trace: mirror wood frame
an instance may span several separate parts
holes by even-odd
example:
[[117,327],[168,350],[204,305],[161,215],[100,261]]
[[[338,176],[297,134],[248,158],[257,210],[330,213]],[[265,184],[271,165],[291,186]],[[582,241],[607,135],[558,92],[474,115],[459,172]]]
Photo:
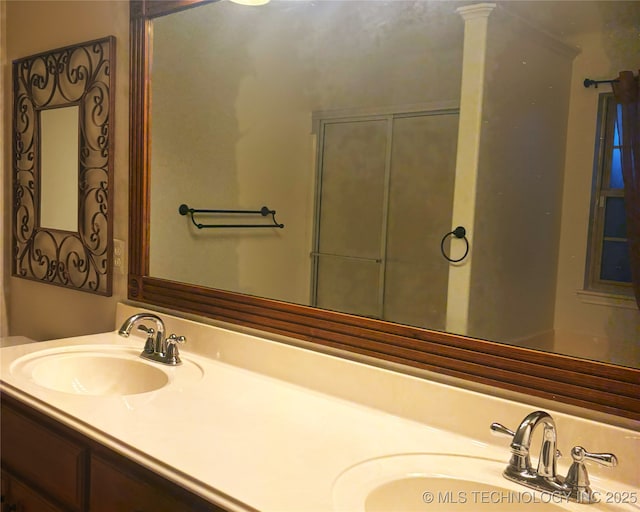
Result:
[[150,225],[150,124],[150,61],[153,18],[216,0],[130,0],[131,16],[130,203],[128,296],[131,300],[198,315],[313,343],[320,348],[337,349],[412,368],[431,371],[473,382],[640,421],[640,369],[636,369],[435,331],[273,300],[155,278],[149,275]]
[[[111,297],[113,274],[113,216],[115,84],[115,36],[107,37],[60,48],[13,60],[12,186],[13,190],[12,219],[12,276]],[[76,159],[77,227],[75,231],[54,227],[45,227],[41,219],[43,179],[42,174],[43,153],[42,112],[65,107],[78,107],[78,152],[72,160]]]

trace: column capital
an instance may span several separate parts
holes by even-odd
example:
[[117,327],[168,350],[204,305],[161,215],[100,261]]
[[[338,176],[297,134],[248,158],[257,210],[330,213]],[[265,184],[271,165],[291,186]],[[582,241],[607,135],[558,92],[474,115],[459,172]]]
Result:
[[462,16],[462,18],[466,21],[479,18],[488,18],[491,13],[496,7],[496,3],[481,3],[460,7],[455,10]]

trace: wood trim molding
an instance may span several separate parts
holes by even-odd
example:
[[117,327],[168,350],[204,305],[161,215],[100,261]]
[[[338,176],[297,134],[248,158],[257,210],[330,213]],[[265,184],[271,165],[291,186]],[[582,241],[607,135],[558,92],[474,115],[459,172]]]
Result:
[[146,0],[131,0],[131,134],[129,298],[136,301],[232,323],[313,343],[320,347],[330,347],[496,387],[640,421],[640,370],[461,336],[266,299],[149,277],[149,223],[148,80],[147,56],[151,17],[196,5],[196,0],[182,1],[152,2],[153,9],[141,9]]

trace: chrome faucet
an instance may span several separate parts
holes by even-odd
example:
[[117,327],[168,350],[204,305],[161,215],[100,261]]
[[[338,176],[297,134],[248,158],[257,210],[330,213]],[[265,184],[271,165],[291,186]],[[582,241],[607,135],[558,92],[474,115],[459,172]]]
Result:
[[[156,331],[141,324],[138,328],[148,334],[147,340],[144,351],[147,353],[160,352],[164,352],[163,348],[165,328],[163,320],[155,314],[147,313],[139,313],[131,316],[123,323],[118,332],[119,335],[125,337],[129,337],[131,330],[136,323],[146,320],[153,320],[156,325]],[[153,336],[154,332],[156,336],[154,341]]]
[[181,364],[177,344],[181,344],[186,343],[186,337],[172,334],[167,338],[165,338],[166,329],[161,318],[154,314],[148,313],[139,313],[131,316],[123,323],[118,332],[119,336],[129,337],[134,325],[140,322],[148,320],[155,322],[156,329],[151,328],[144,325],[139,325],[137,329],[146,333],[147,337],[144,348],[140,356],[154,361],[175,366]]
[[[511,480],[544,490],[554,489],[559,490],[563,489],[562,482],[558,479],[556,471],[556,461],[559,454],[556,448],[557,439],[555,422],[549,414],[543,411],[537,411],[528,415],[521,423],[517,430],[513,432],[498,423],[491,424],[491,429],[496,432],[506,434],[512,437],[511,450],[512,455],[509,464],[504,472],[504,476]],[[543,439],[537,469],[534,470],[531,463],[530,454],[531,439],[538,426],[543,426]]]
[[[561,455],[556,447],[557,441],[556,427],[555,422],[549,414],[543,411],[535,411],[526,416],[515,432],[498,423],[492,423],[490,427],[493,432],[506,435],[512,438],[511,447],[511,458],[503,474],[508,479],[540,491],[557,493],[566,499],[583,503],[593,503],[598,501],[596,495],[590,490],[587,470],[583,461],[590,460],[611,467],[617,465],[617,458],[611,453],[592,454],[580,447],[574,447],[571,453],[573,461],[566,478],[557,475],[556,462]],[[533,469],[530,457],[531,438],[539,425],[543,428],[542,443],[538,460],[537,469]]]

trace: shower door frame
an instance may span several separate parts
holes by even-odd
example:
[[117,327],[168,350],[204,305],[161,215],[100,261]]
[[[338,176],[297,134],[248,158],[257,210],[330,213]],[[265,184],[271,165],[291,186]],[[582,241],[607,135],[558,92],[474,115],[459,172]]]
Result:
[[444,102],[383,108],[351,109],[317,111],[312,114],[313,133],[316,137],[316,164],[314,195],[314,215],[311,257],[311,276],[309,304],[317,307],[318,267],[320,257],[353,258],[348,256],[329,254],[323,254],[319,252],[320,221],[322,188],[322,176],[324,165],[323,159],[325,139],[325,127],[332,124],[375,121],[387,121],[387,132],[385,156],[384,186],[379,259],[357,258],[379,263],[378,280],[378,289],[377,316],[370,317],[375,319],[384,320],[384,305],[387,252],[388,219],[390,186],[392,163],[392,154],[394,121],[398,119],[427,116],[448,115],[457,115],[459,120],[460,108],[458,102],[448,101]]

